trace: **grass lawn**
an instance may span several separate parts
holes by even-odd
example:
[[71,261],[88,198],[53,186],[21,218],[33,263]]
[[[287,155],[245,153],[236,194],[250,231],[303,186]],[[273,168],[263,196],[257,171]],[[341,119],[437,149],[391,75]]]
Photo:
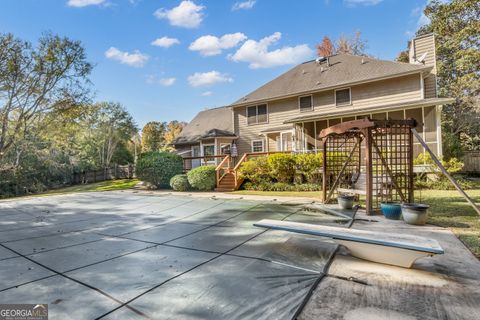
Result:
[[46,196],[54,194],[65,194],[79,192],[84,192],[107,191],[112,191],[130,189],[141,181],[137,179],[123,179],[121,180],[111,180],[100,182],[88,184],[81,184],[72,186],[49,190],[45,192],[23,196],[17,197],[6,198],[1,200],[8,200],[17,199],[23,197],[31,197]]
[[[418,190],[415,194],[415,198],[416,202],[426,203],[430,205],[429,214],[429,223],[451,229],[462,242],[480,259],[480,217],[475,211],[456,190]],[[480,182],[478,187],[472,190],[466,190],[467,194],[472,198],[477,205],[480,205]]]
[[56,189],[50,190],[44,193],[40,193],[43,195],[60,194],[78,192],[83,192],[106,191],[112,191],[129,189],[133,187],[141,181],[137,179],[122,179],[120,180],[111,180],[100,182],[88,184],[83,184],[71,186],[63,188]]

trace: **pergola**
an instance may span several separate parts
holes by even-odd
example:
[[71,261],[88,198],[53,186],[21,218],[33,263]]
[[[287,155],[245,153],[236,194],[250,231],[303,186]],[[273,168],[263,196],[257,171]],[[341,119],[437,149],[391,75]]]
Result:
[[417,123],[414,119],[400,120],[373,120],[366,118],[341,123],[322,130],[319,137],[322,141],[323,149],[323,202],[328,204],[338,193],[347,193],[365,196],[366,214],[373,214],[380,206],[380,202],[413,202],[413,135],[411,129],[416,127]]

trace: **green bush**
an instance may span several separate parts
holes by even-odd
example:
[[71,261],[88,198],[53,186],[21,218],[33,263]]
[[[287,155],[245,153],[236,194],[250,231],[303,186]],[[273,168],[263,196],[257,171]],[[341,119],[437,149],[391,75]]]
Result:
[[267,182],[271,180],[270,168],[268,164],[267,157],[263,156],[259,156],[261,157],[256,157],[246,161],[242,163],[238,171],[240,177],[253,183],[259,184],[265,182]]
[[188,181],[187,175],[185,174],[178,174],[180,175],[175,175],[175,176],[171,178],[170,183],[171,188],[176,191],[186,191],[190,189],[191,187]]
[[[429,153],[421,153],[414,161],[414,165],[426,165],[426,171],[415,175],[414,183],[416,188],[423,189],[454,190],[453,184],[448,179],[440,170],[431,157]],[[452,158],[448,161],[440,160],[442,164],[448,173],[452,174],[456,173],[462,169],[464,164],[456,158]],[[474,188],[474,184],[470,181],[466,180],[461,175],[455,178],[463,189],[470,189]]]
[[321,191],[321,185],[317,184],[300,184],[296,185],[279,182],[275,183],[270,183],[264,182],[259,184],[250,182],[243,183],[243,187],[245,190],[264,191]]
[[304,154],[299,154],[295,156],[295,160],[297,173],[302,173],[308,183],[320,183],[322,178],[323,153],[319,153],[315,154],[311,153]]
[[295,163],[296,165],[295,159],[295,155],[291,154],[281,153],[277,153],[268,156],[267,161],[270,168],[271,176],[275,178],[278,182],[291,183],[293,180],[296,170]]
[[188,181],[192,187],[198,190],[203,191],[210,191],[214,189],[216,185],[216,174],[214,166],[201,166],[191,170],[187,173]]
[[150,183],[157,187],[169,187],[169,183],[172,177],[183,172],[183,161],[181,157],[175,154],[166,152],[149,152],[141,155],[138,159],[136,169],[136,174],[139,179]]

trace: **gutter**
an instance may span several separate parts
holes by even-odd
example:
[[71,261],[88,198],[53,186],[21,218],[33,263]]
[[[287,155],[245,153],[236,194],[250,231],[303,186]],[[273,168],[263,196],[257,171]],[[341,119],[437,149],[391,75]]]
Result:
[[301,116],[289,119],[282,122],[285,124],[292,124],[292,123],[316,120],[320,118],[328,118],[338,116],[340,115],[345,116],[349,116],[357,114],[362,114],[366,112],[376,112],[399,108],[413,108],[422,106],[437,105],[442,105],[451,103],[455,101],[455,98],[431,98],[434,100],[424,100],[426,101],[419,100],[402,103],[386,105],[374,106],[359,109],[351,110],[340,109],[340,110],[333,112],[327,112],[311,114],[301,117]]

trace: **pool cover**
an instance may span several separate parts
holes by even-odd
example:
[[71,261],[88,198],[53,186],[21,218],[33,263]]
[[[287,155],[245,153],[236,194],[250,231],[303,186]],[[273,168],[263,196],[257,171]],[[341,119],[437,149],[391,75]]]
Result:
[[128,192],[109,192],[46,197],[4,202],[0,203],[0,303],[49,303],[49,319],[291,319],[296,316],[311,291],[319,280],[337,248],[335,244],[321,238],[253,227],[253,223],[264,218],[340,226],[348,220],[304,209],[308,203],[285,204],[273,201],[257,201],[136,194]]

